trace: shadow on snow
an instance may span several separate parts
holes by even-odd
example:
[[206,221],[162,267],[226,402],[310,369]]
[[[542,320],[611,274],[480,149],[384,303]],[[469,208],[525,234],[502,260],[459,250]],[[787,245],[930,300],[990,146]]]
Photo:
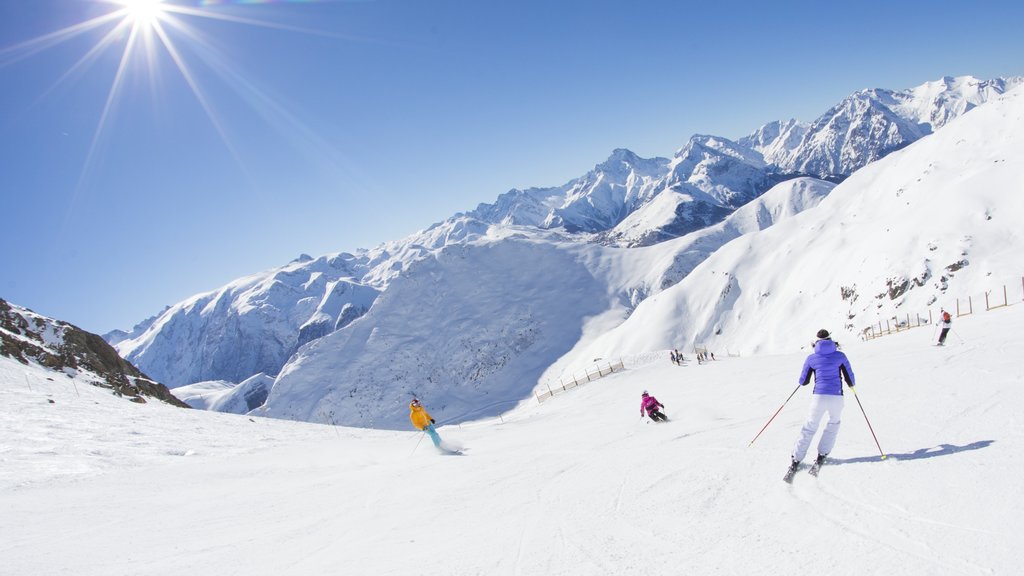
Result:
[[[942,444],[938,446],[919,449],[909,453],[895,454],[888,454],[887,459],[897,460],[901,461],[908,460],[917,460],[949,455],[965,451],[981,449],[990,446],[995,440],[983,440],[960,446],[949,444]],[[829,458],[829,465],[856,464],[854,463],[876,462],[880,460],[880,456],[868,456],[847,459],[837,458]]]

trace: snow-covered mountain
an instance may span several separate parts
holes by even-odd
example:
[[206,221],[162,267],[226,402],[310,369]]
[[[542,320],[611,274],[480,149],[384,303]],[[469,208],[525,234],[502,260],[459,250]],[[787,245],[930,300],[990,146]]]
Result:
[[596,358],[615,358],[616,352],[566,363],[576,343],[588,342],[616,326],[647,298],[677,283],[722,245],[744,234],[771,226],[819,203],[834,185],[805,177],[784,183],[742,208],[720,224],[656,246],[630,249],[554,239],[529,228],[493,227],[489,235],[464,244],[444,247],[411,267],[384,292],[369,312],[349,329],[333,333],[303,348],[284,366],[260,414],[275,417],[373,427],[401,427],[406,424],[408,399],[412,396],[430,398],[436,415],[452,422],[502,411],[528,396],[544,375],[594,364]]
[[948,77],[907,90],[866,89],[851,95],[809,124],[804,125],[794,120],[769,123],[745,138],[739,139],[739,143],[763,154],[764,160],[783,173],[801,173],[823,177],[845,177],[862,167],[929,134],[970,110],[1024,83],[1024,78],[1014,77],[983,81],[970,76]]
[[201,294],[170,307],[148,325],[140,335],[117,343],[117,348],[123,356],[172,387],[207,380],[225,380],[239,382],[259,373],[276,374],[285,361],[303,343],[346,325],[369,309],[377,295],[377,290],[353,280],[363,262],[358,257],[343,253],[314,259],[305,255],[283,267],[237,280],[217,290]]
[[0,299],[0,356],[15,360],[26,366],[33,365],[50,372],[49,380],[76,378],[95,386],[111,390],[114,395],[145,404],[146,398],[155,399],[180,407],[186,406],[170,393],[166,386],[151,379],[118,355],[114,348],[99,336],[82,330],[71,324],[44,316]]
[[[670,159],[660,158],[644,159],[627,150],[616,149],[608,159],[583,176],[557,188],[513,190],[500,196],[495,204],[482,204],[466,216],[492,224],[514,224],[561,230],[571,233],[596,233],[600,242],[630,246],[649,245],[718,223],[734,210],[764,192],[781,179],[769,171],[760,153],[720,137],[696,135]],[[633,232],[628,234],[617,228],[629,217],[655,203],[659,204],[657,211],[667,214],[666,204],[671,203],[672,218],[654,228],[637,234],[634,223],[627,225]]]
[[579,352],[584,357],[697,344],[734,353],[780,352],[802,346],[818,328],[825,327],[843,339],[857,338],[864,329],[876,323],[938,316],[939,307],[951,310],[969,310],[968,295],[1000,294],[1004,285],[1019,287],[1022,270],[1024,195],[1019,194],[1024,170],[1024,89],[1016,89],[947,124],[943,129],[854,173],[816,206],[765,230],[741,236],[712,254],[676,285],[643,302],[627,320]]
[[[753,144],[697,135],[670,159],[644,160],[622,149],[594,170],[562,187],[511,192],[470,213],[457,215],[409,237],[366,251],[303,259],[172,306],[141,335],[119,343],[120,351],[158,379],[178,385],[209,380],[240,382],[259,373],[277,376],[261,414],[371,426],[404,426],[404,406],[409,394],[434,394],[445,416],[458,419],[492,411],[524,397],[539,382],[625,351],[706,343],[743,352],[788,349],[802,344],[805,336],[787,336],[790,321],[729,308],[744,287],[732,284],[740,262],[701,263],[729,241],[760,256],[743,267],[771,263],[778,274],[792,273],[795,257],[823,245],[842,255],[844,248],[807,238],[798,248],[781,239],[798,236],[792,226],[777,235],[738,237],[767,228],[804,210],[818,214],[830,243],[845,225],[847,204],[832,213],[815,207],[833,188],[823,181],[780,175]],[[902,285],[898,275],[886,271],[883,277],[830,288],[849,299],[856,293],[860,308],[844,308],[851,332],[892,312],[881,301],[869,306],[865,285]],[[933,159],[949,183],[959,181],[952,167],[984,173],[993,167],[983,154],[1001,154],[1013,161],[1002,140],[977,140],[975,155],[943,150]],[[848,199],[863,194],[878,212],[877,224],[888,223],[903,199],[863,185],[860,174],[843,185]],[[793,122],[762,128],[756,144],[766,151],[778,142],[804,141],[809,133]],[[922,163],[886,159],[883,169],[909,190],[916,177],[937,170]],[[766,303],[803,286],[781,280],[757,294]],[[885,239],[881,231],[864,224],[862,241]],[[890,247],[873,244],[870,258],[880,262]],[[932,101],[961,101],[922,89]],[[749,337],[752,316],[765,336]],[[896,258],[893,268],[920,267]],[[977,131],[986,132],[988,116],[982,114]],[[951,242],[935,255],[946,258]],[[661,306],[680,297],[687,303]],[[956,285],[947,274],[942,287]],[[963,117],[969,126],[977,111]],[[818,261],[813,269],[828,270]]]

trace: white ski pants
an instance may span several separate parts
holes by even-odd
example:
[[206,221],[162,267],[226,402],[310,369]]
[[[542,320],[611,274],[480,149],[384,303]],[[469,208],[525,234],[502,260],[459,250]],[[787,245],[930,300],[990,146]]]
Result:
[[801,430],[800,435],[793,450],[792,458],[797,461],[802,461],[805,456],[822,419],[827,414],[829,418],[818,444],[818,454],[828,455],[834,447],[841,420],[841,415],[844,405],[844,399],[842,395],[813,394],[807,419]]

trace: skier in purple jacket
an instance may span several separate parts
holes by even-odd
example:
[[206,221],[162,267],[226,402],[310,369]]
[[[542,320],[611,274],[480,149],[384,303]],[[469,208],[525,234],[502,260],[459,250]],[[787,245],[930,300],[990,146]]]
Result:
[[667,416],[659,410],[665,407],[653,396],[652,396],[645,390],[642,394],[641,406],[640,408],[641,418],[643,418],[646,413],[653,421],[667,421]]
[[855,379],[851,364],[845,354],[838,350],[838,345],[831,338],[827,330],[822,329],[818,331],[813,353],[808,356],[802,368],[799,378],[799,384],[807,386],[813,373],[815,383],[811,404],[807,419],[792,452],[790,471],[795,471],[805,456],[822,419],[827,414],[828,420],[818,444],[816,466],[820,466],[834,446],[839,429],[844,402],[842,386],[844,380],[852,388],[855,384]]

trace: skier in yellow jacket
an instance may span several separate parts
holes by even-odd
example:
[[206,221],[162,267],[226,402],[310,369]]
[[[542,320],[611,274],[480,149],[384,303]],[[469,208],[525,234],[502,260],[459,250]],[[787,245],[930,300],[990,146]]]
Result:
[[428,412],[424,409],[419,400],[414,398],[409,406],[410,410],[409,418],[414,426],[428,434],[436,447],[441,448],[441,440],[434,428],[435,421]]

